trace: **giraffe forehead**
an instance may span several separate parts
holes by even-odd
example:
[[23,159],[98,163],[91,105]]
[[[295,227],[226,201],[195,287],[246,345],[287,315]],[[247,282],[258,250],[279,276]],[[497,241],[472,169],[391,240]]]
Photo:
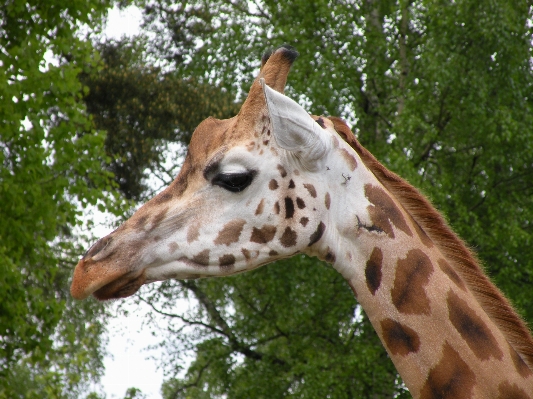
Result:
[[220,152],[224,153],[226,148],[232,148],[252,139],[257,139],[261,130],[261,126],[268,122],[268,118],[264,119],[259,119],[256,124],[248,123],[242,123],[239,119],[239,115],[230,119],[221,120],[210,117],[200,123],[193,134],[188,148],[188,152],[192,160],[196,164],[204,164]]

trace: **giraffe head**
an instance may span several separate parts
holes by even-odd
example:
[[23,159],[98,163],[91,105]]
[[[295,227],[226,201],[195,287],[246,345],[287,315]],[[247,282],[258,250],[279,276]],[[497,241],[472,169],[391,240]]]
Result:
[[[316,255],[333,262],[334,255],[323,239],[328,225],[328,215],[332,199],[328,190],[327,161],[330,151],[339,151],[339,140],[332,122],[326,118],[313,118],[301,107],[283,94],[290,66],[298,54],[292,48],[282,47],[263,58],[262,68],[237,116],[226,120],[209,118],[201,123],[194,132],[183,167],[169,187],[148,202],[116,230],[93,245],[76,266],[70,293],[81,300],[91,294],[100,299],[126,297],[136,292],[143,284],[172,278],[183,279],[229,275],[252,269],[264,264],[302,252]],[[346,177],[356,168],[357,160],[345,150]]]

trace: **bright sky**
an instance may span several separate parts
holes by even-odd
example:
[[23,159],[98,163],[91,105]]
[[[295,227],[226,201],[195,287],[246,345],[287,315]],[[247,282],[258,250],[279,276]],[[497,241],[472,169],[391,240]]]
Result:
[[[147,308],[138,310],[131,300],[121,301],[130,311],[128,317],[118,314],[110,319],[108,329],[110,333],[107,351],[112,355],[105,358],[105,374],[102,379],[100,387],[93,387],[93,389],[105,394],[107,399],[122,399],[125,395],[127,388],[134,387],[140,389],[147,399],[156,399],[161,398],[160,389],[163,379],[163,370],[157,370],[156,362],[148,357],[151,356],[160,357],[155,350],[148,351],[147,347],[158,343],[159,339],[153,336],[149,328],[143,325],[144,316]],[[119,38],[124,35],[133,35],[138,33],[142,15],[140,10],[135,7],[129,7],[123,11],[113,8],[108,15],[108,22],[103,34],[110,38]],[[99,238],[109,233],[112,229],[99,229],[96,234]],[[113,309],[117,308],[119,302],[113,304]]]

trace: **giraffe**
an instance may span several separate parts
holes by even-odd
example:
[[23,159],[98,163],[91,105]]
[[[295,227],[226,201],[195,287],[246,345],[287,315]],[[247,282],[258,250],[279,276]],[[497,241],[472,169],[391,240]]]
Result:
[[336,117],[311,116],[298,104],[283,94],[290,68],[298,54],[291,46],[284,46],[263,56],[261,68],[238,115],[228,120],[206,119],[195,129],[182,169],[177,177],[167,188],[144,205],[115,231],[97,241],[80,260],[74,271],[71,293],[74,298],[83,299],[92,295],[101,300],[131,296],[144,284],[169,279],[192,279],[213,276],[225,276],[253,269],[276,260],[302,253],[328,261],[346,279],[371,322],[407,387],[415,398],[499,398],[533,399],[533,339],[525,324],[516,314],[507,300],[485,275],[474,255],[447,225],[443,218],[415,188],[383,166],[360,144],[344,121]]

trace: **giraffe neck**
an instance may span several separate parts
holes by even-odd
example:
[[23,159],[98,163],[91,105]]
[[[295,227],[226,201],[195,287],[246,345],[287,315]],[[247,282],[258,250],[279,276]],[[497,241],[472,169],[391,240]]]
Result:
[[[345,143],[334,138],[334,145],[337,149],[337,159],[328,159],[324,173],[325,199],[330,201],[324,238],[314,250],[314,254],[333,263],[334,267],[348,280],[359,302],[365,311],[412,395],[416,398],[533,398],[533,373],[509,343],[505,335],[480,304],[468,285],[446,257],[397,200],[378,180],[357,157],[350,158],[353,154]],[[335,197],[329,196],[330,192],[338,193]]]

